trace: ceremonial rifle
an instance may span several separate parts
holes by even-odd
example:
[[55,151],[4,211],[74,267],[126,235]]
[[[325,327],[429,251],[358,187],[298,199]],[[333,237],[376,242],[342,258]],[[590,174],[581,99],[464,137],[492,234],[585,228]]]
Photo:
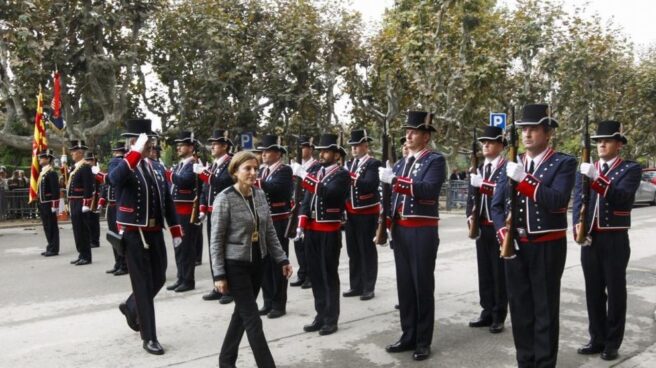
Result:
[[[587,235],[587,226],[586,222],[588,209],[588,204],[590,196],[590,179],[586,176],[582,174],[581,191],[581,198],[582,202],[579,215],[579,221],[576,227],[577,231],[576,242],[582,246],[588,246],[591,244],[591,240]],[[589,163],[590,159],[591,147],[589,131],[589,122],[587,112],[586,113],[584,123],[581,159],[581,163]]]
[[[379,215],[378,224],[375,236],[375,244],[383,246],[388,242],[387,231],[387,220],[391,215],[391,197],[392,193],[391,184],[381,183],[382,189],[382,196],[381,201],[382,205],[382,209]],[[382,165],[386,166],[388,161],[395,162],[395,154],[393,144],[389,132],[389,120],[386,118],[383,128],[383,133],[381,138],[382,144]]]
[[[302,180],[298,177],[294,177],[295,184],[294,185],[293,202],[293,206],[291,211],[291,215],[285,233],[287,238],[291,238],[292,239],[296,237],[296,231],[298,224],[298,215],[300,210],[302,199],[303,194],[302,185]],[[302,130],[301,130],[297,139],[296,156],[296,160],[299,165],[302,165],[302,148],[300,143],[301,134]]]
[[[516,188],[517,184],[514,180],[507,178],[510,192],[510,210],[505,223],[507,231],[500,250],[500,256],[505,259],[511,259],[516,257],[514,244],[515,242],[515,223],[517,216],[518,209]],[[518,140],[515,122],[514,107],[511,108],[511,118],[512,124],[510,127],[510,145],[509,149],[508,160],[513,162],[517,162],[518,146]]]
[[[481,196],[479,188],[472,188],[473,192],[473,201],[474,201],[471,212],[469,224],[469,236],[471,239],[475,239],[479,237],[479,216],[480,212]],[[470,172],[473,176],[478,173],[478,168],[479,164],[477,152],[478,152],[478,145],[476,129],[475,127],[473,130],[473,137],[472,150],[470,162],[471,162]]]

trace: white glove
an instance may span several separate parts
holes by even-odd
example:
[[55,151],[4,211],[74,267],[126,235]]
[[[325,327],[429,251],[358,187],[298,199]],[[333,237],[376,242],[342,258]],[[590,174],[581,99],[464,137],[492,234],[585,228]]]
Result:
[[174,237],[173,240],[173,244],[174,248],[177,248],[182,242],[182,238],[180,237]]
[[205,170],[205,166],[203,164],[199,163],[195,163],[194,165],[193,163],[193,172],[196,174],[200,174]]
[[67,163],[67,157],[66,155],[62,155],[60,159],[60,161],[62,165],[66,165]]
[[100,212],[103,208],[103,206],[99,204],[97,207],[97,212],[100,213]]
[[481,175],[475,174],[471,174],[470,177],[470,185],[474,187],[479,188],[481,187],[483,182],[483,178]]
[[592,180],[596,180],[598,176],[598,172],[594,165],[589,163],[581,163],[580,168],[579,170],[581,174],[586,176],[592,179]]
[[51,207],[51,212],[53,213],[57,213],[58,208],[54,207]]
[[131,150],[134,151],[142,153],[145,146],[148,140],[148,136],[144,133],[141,133],[138,137],[135,143],[131,146]]
[[513,162],[508,162],[506,166],[506,172],[508,177],[517,182],[521,182],[527,175],[527,174],[524,169],[523,165]]
[[305,168],[301,165],[296,162],[293,162],[291,165],[293,171],[293,175],[303,179],[307,176],[307,172]]
[[387,161],[386,166],[387,167],[379,167],[378,172],[379,170],[379,177],[380,181],[387,184],[391,184],[394,178],[396,177],[391,166],[389,161]]
[[299,241],[304,238],[304,233],[302,228],[298,227],[296,230],[296,236],[293,240],[294,242]]
[[92,173],[95,175],[99,173],[100,171],[100,169],[97,163],[96,165],[92,166],[91,169]]
[[90,211],[90,207],[86,206],[82,206],[82,209],[81,209],[83,213],[86,213]]
[[198,222],[202,222],[205,218],[206,217],[206,213],[204,212],[200,212],[198,216]]

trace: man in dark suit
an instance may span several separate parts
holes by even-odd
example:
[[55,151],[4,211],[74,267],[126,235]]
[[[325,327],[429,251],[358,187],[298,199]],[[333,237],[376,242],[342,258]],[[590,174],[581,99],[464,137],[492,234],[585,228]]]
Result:
[[[522,142],[526,152],[520,156],[517,163],[509,161],[499,177],[492,204],[492,217],[500,245],[508,232],[504,222],[510,209],[510,195],[517,195],[518,216],[514,221],[516,257],[505,260],[507,290],[509,299],[513,334],[516,350],[516,356],[519,367],[556,367],[558,347],[559,321],[560,282],[564,268],[566,256],[567,209],[575,179],[576,161],[574,157],[553,150],[550,146],[550,140],[558,123],[551,116],[549,106],[545,104],[532,104],[524,106],[521,120],[514,123],[521,128]],[[516,191],[510,191],[509,179],[517,183]]]
[[[216,129],[208,140],[211,144],[211,153],[214,160],[208,169],[199,163],[194,165],[194,171],[203,182],[203,189],[201,194],[200,211],[200,221],[208,216],[207,227],[208,242],[211,237],[211,217],[215,200],[219,193],[235,183],[227,170],[231,159],[230,150],[234,143],[229,138],[228,130]],[[203,296],[203,300],[219,300],[219,304],[227,304],[233,301],[233,297],[228,294],[221,294],[213,287],[211,291]],[[212,258],[209,256],[210,270],[212,273]]]
[[377,250],[374,240],[380,209],[380,203],[378,168],[382,165],[379,161],[369,155],[369,142],[373,141],[365,129],[351,131],[349,143],[354,158],[345,163],[351,177],[351,184],[346,202],[347,220],[345,224],[346,241],[349,258],[349,272],[350,290],[343,293],[343,297],[350,297],[359,296],[361,300],[369,300],[373,298],[377,276],[378,266]]
[[[261,188],[265,194],[270,208],[272,220],[280,243],[285,254],[289,254],[289,239],[285,236],[291,212],[292,180],[292,168],[282,162],[282,155],[287,153],[286,149],[281,143],[281,138],[276,135],[265,135],[256,149],[262,150],[262,162],[264,166],[260,169],[256,186]],[[259,311],[260,315],[265,315],[269,318],[278,318],[286,314],[287,291],[288,281],[280,272],[280,267],[271,256],[267,256],[264,260],[264,267],[262,283],[263,305]]]
[[57,216],[57,211],[59,207],[59,199],[60,195],[59,186],[59,179],[57,174],[52,165],[54,154],[52,150],[48,149],[40,152],[38,156],[41,169],[37,182],[38,198],[38,206],[39,212],[47,242],[46,250],[40,254],[47,257],[59,255],[59,236]]
[[316,316],[311,324],[304,326],[304,331],[308,332],[319,331],[319,335],[328,335],[337,331],[340,309],[339,278],[338,269],[341,244],[341,221],[350,182],[349,173],[337,163],[343,149],[336,134],[323,134],[317,147],[320,151],[321,166],[317,171],[307,172],[298,162],[292,165],[294,174],[303,180],[303,185],[306,190],[301,209],[297,231],[297,240],[304,238],[305,251],[315,304]]
[[165,222],[169,225],[174,247],[179,248],[183,235],[165,179],[154,170],[148,157],[153,143],[150,120],[135,119],[127,121],[127,131],[122,135],[128,138],[129,151],[108,174],[111,185],[115,187],[117,199],[117,221],[122,238],[133,292],[124,303],[119,304],[119,309],[126,318],[128,326],[135,331],[140,331],[143,348],[149,353],[157,355],[164,354],[164,350],[157,339],[154,306],[154,298],[165,283],[167,259],[163,233]]
[[420,111],[409,111],[405,125],[406,133],[405,145],[408,149],[408,157],[399,160],[392,168],[388,165],[379,169],[380,181],[392,185],[391,211],[391,243],[393,247],[395,259],[402,335],[398,341],[386,347],[386,351],[393,353],[414,350],[413,360],[424,360],[429,357],[434,325],[434,292],[435,286],[434,275],[437,250],[439,245],[438,226],[439,216],[438,212],[440,188],[446,179],[445,159],[441,154],[427,149],[432,133],[435,129],[432,125],[432,114]]
[[[478,318],[469,322],[469,327],[489,327],[490,333],[498,333],[502,332],[507,314],[507,307],[508,303],[506,290],[504,261],[500,256],[500,246],[497,240],[490,212],[491,202],[499,176],[506,163],[502,153],[507,142],[503,137],[503,129],[496,127],[486,126],[482,135],[478,137],[485,161],[476,168],[477,173],[470,176],[470,184],[466,212],[469,226],[472,226],[471,219],[474,212],[478,217],[478,231],[479,235],[476,241],[479,290],[480,305],[483,309]],[[481,197],[477,208],[475,200],[476,196]]]
[[[72,157],[75,163],[70,169],[68,176],[67,191],[67,195],[69,203],[69,207],[75,242],[78,253],[78,258],[72,261],[71,264],[78,265],[84,265],[91,264],[92,260],[90,238],[91,240],[91,221],[90,214],[93,198],[95,194],[94,188],[95,182],[91,167],[84,159],[84,153],[88,148],[82,140],[73,140],[69,149]],[[67,160],[66,156],[62,156],[61,163],[66,164]]]
[[[599,159],[596,163],[581,163],[576,183],[573,210],[573,220],[575,237],[578,232],[585,231],[588,239],[581,249],[581,262],[585,279],[590,341],[577,350],[579,354],[600,354],[603,360],[615,360],[624,335],[627,299],[626,280],[626,270],[630,255],[628,231],[630,227],[632,207],[641,178],[641,167],[635,162],[623,160],[620,156],[621,150],[628,140],[622,133],[620,123],[616,121],[603,121],[598,124],[596,134],[591,137],[596,142]],[[585,229],[581,228],[580,214],[584,190],[590,190],[585,221]],[[584,188],[582,184],[582,176],[589,177],[591,190]]]

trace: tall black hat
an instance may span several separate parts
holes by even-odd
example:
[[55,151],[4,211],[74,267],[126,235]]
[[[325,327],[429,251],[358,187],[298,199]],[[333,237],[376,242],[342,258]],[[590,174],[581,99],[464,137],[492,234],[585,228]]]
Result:
[[229,133],[227,130],[219,129],[215,129],[212,135],[213,136],[208,139],[209,142],[221,142],[229,144],[230,146],[234,146],[232,141],[229,137]]
[[127,137],[137,137],[142,133],[147,135],[151,137],[155,137],[158,135],[152,131],[151,125],[152,123],[150,119],[130,119],[126,121],[126,131],[120,135]]
[[338,135],[334,134],[325,133],[320,136],[319,143],[316,147],[316,149],[328,149],[339,152],[344,150],[343,149],[340,144]]
[[309,147],[313,149],[315,148],[314,143],[314,137],[310,136],[300,135],[298,138],[298,144],[301,146],[305,146]]
[[558,127],[558,123],[551,115],[551,110],[549,104],[528,104],[523,107],[522,112],[522,116],[520,120],[513,122],[518,126],[532,126],[543,124],[549,127],[555,128]]
[[500,127],[490,126],[486,126],[483,131],[482,135],[477,138],[478,141],[496,141],[503,144],[504,146],[507,145],[507,141],[503,135],[503,131]]
[[54,159],[54,151],[51,149],[46,149],[41,151],[40,151],[38,155],[39,158],[47,157],[51,159]]
[[84,160],[96,160],[95,154],[91,151],[86,151],[84,155]]
[[127,150],[124,143],[122,142],[116,142],[113,146],[111,150],[115,152],[119,152],[117,151],[123,152],[127,152]]
[[408,111],[406,123],[401,127],[404,129],[413,129],[432,132],[435,132],[436,130],[432,125],[433,114],[427,112],[421,111]]
[[259,145],[257,146],[257,150],[277,150],[281,152],[286,154],[287,152],[286,148],[281,144],[283,139],[277,135],[265,135],[261,140]]
[[196,137],[193,132],[187,131],[180,131],[178,135],[178,138],[173,141],[176,143],[196,144],[198,141]]
[[615,139],[622,142],[622,143],[627,144],[628,142],[627,138],[623,135],[621,123],[617,121],[608,120],[606,121],[602,121],[598,123],[596,134],[589,137],[594,140],[603,139]]
[[366,129],[357,129],[359,130],[355,130],[351,131],[351,136],[349,141],[348,142],[349,145],[357,145],[364,142],[372,142],[373,140],[374,139],[369,136],[368,135]]
[[71,140],[70,143],[69,150],[75,150],[79,149],[86,150],[89,148],[86,145],[84,140]]

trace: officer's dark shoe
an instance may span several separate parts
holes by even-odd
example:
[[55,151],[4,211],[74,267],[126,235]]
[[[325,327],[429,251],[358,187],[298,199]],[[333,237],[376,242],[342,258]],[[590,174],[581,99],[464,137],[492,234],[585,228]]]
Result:
[[495,322],[489,327],[489,331],[494,334],[501,333],[504,329],[504,325],[503,323]]
[[273,319],[281,317],[285,315],[287,311],[283,310],[273,309],[267,314],[267,316],[269,319]]
[[604,360],[609,361],[614,360],[618,358],[618,349],[609,348],[605,348],[601,354],[601,358]]
[[148,353],[156,355],[162,355],[164,354],[164,350],[163,348],[158,341],[154,340],[145,341],[144,339],[143,343],[143,347]]
[[44,256],[46,257],[57,256],[58,254],[59,253],[48,251],[46,252],[45,252]]
[[175,290],[177,288],[181,285],[181,283],[180,281],[176,281],[176,282],[166,287],[167,290],[172,291],[170,290]]
[[112,274],[116,272],[119,268],[116,266],[112,267],[114,268],[104,271],[108,274]]
[[397,310],[401,309],[400,308],[400,305],[399,304],[395,304],[394,308]]
[[324,325],[320,328],[319,333],[319,335],[323,336],[328,335],[335,333],[338,329],[338,326],[335,324],[331,325]]
[[258,310],[259,314],[262,315],[266,315],[271,311],[271,307],[264,306]]
[[130,315],[129,311],[126,304],[125,303],[121,303],[120,305],[119,303],[119,309],[121,313],[125,316],[128,326],[133,330],[138,332],[140,329],[139,325],[135,317]]
[[430,347],[418,347],[413,354],[413,359],[416,361],[421,361],[427,359],[430,355],[431,352]]
[[46,251],[40,253],[42,254],[40,255],[45,256],[46,252]]
[[199,260],[195,261],[195,265],[198,266],[202,264],[202,261],[197,261]]
[[585,355],[589,355],[601,353],[601,352],[605,350],[603,345],[596,345],[592,343],[587,343],[589,344],[584,345],[577,349],[577,353],[580,354]]
[[368,300],[373,299],[375,295],[373,291],[369,292],[367,292],[363,293],[360,297],[360,300],[364,301]]
[[350,289],[342,294],[345,297],[353,297],[362,295],[362,292],[353,290]]
[[195,284],[193,283],[183,283],[173,290],[176,292],[183,292],[190,291],[195,289]]
[[228,295],[222,295],[220,299],[219,298],[219,303],[224,305],[233,302],[234,298],[232,296]]
[[210,292],[202,296],[202,298],[203,300],[208,301],[218,300],[221,298],[221,294],[215,289],[212,289]]
[[413,350],[415,349],[415,346],[410,344],[406,344],[402,342],[400,340],[388,346],[384,349],[389,353],[395,353]]
[[101,245],[97,244],[91,244],[90,247],[93,248],[97,248]]
[[74,264],[78,266],[84,265],[88,265],[92,263],[90,260],[82,259],[81,259],[76,263]]
[[487,327],[492,326],[493,322],[491,318],[485,318],[479,317],[478,319],[470,321],[469,323],[469,327],[475,327],[473,328],[483,327]]
[[310,280],[308,279],[306,279],[301,286],[301,289],[308,289],[312,288],[312,285]]
[[115,273],[114,271],[114,276],[119,276],[128,274],[128,270],[123,268],[119,268]]
[[304,326],[303,329],[306,332],[314,332],[319,331],[322,327],[321,322],[315,319],[312,323]]
[[305,280],[298,278],[294,281],[292,283],[291,281],[289,285],[293,287],[297,287],[303,285]]
[[79,258],[71,261],[70,260],[70,264],[74,265],[78,263],[80,260]]

